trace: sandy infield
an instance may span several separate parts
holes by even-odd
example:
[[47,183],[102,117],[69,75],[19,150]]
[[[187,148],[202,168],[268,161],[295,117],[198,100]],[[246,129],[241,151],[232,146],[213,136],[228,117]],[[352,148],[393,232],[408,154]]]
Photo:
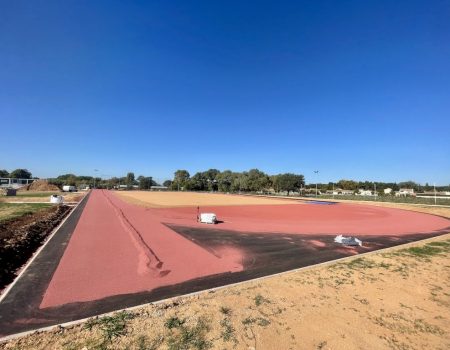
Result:
[[295,201],[281,199],[244,196],[225,194],[202,193],[186,192],[159,192],[137,191],[126,191],[121,192],[118,191],[114,192],[124,200],[130,203],[147,207],[157,208],[162,207],[204,206],[256,205],[264,205],[287,204],[295,205],[302,204]]

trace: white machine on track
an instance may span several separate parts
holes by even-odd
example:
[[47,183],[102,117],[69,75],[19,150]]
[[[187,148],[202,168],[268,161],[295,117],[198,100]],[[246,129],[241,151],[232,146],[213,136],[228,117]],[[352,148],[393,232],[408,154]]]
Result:
[[215,224],[217,223],[217,218],[216,214],[212,213],[201,213],[199,216],[199,221],[200,223]]

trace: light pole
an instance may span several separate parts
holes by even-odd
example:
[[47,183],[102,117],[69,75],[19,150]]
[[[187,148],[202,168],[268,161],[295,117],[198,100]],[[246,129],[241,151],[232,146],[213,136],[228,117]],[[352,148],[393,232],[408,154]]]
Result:
[[95,172],[98,172],[98,169],[94,169],[94,189],[96,188],[96,173]]
[[111,179],[112,175],[108,174],[100,174],[102,181],[104,176],[105,178],[109,177],[108,183],[107,185],[107,189],[109,190],[111,186]]
[[[434,182],[434,200],[435,206],[437,204],[436,195],[436,187]],[[442,204],[442,201],[441,202]]]
[[[319,179],[316,179],[316,199],[318,195],[318,185],[317,180]],[[318,175],[319,171],[318,170],[314,170],[314,173]]]

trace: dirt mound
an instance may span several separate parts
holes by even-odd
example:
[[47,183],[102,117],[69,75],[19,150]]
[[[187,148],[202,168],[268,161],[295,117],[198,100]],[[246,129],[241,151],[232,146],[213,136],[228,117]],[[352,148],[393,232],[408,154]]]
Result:
[[59,188],[55,185],[51,184],[46,180],[37,180],[32,183],[19,189],[19,191],[37,191],[35,192],[42,191],[59,191]]

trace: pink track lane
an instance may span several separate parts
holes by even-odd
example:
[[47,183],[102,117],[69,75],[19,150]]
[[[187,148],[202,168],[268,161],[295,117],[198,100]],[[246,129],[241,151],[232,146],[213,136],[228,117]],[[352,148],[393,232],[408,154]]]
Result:
[[[110,296],[144,291],[204,276],[226,272],[242,271],[242,254],[236,249],[225,247],[220,253],[220,258],[177,234],[163,225],[154,211],[126,203],[107,191],[96,190],[92,192],[66,250],[44,295],[40,308],[52,307],[74,302],[82,302],[96,300]],[[132,227],[120,217],[118,210],[123,212]]]
[[[231,206],[201,207],[200,212],[213,212],[224,222],[215,227],[220,229],[253,232],[274,232],[306,234],[328,234],[332,235],[341,234],[376,235],[401,235],[417,233],[427,233],[448,228],[450,224],[450,220],[438,216],[398,209],[366,205],[346,204],[321,205],[313,204],[293,204],[287,205]],[[197,208],[187,207],[180,208],[158,209],[163,222],[187,226],[199,226],[193,219],[196,215]]]

